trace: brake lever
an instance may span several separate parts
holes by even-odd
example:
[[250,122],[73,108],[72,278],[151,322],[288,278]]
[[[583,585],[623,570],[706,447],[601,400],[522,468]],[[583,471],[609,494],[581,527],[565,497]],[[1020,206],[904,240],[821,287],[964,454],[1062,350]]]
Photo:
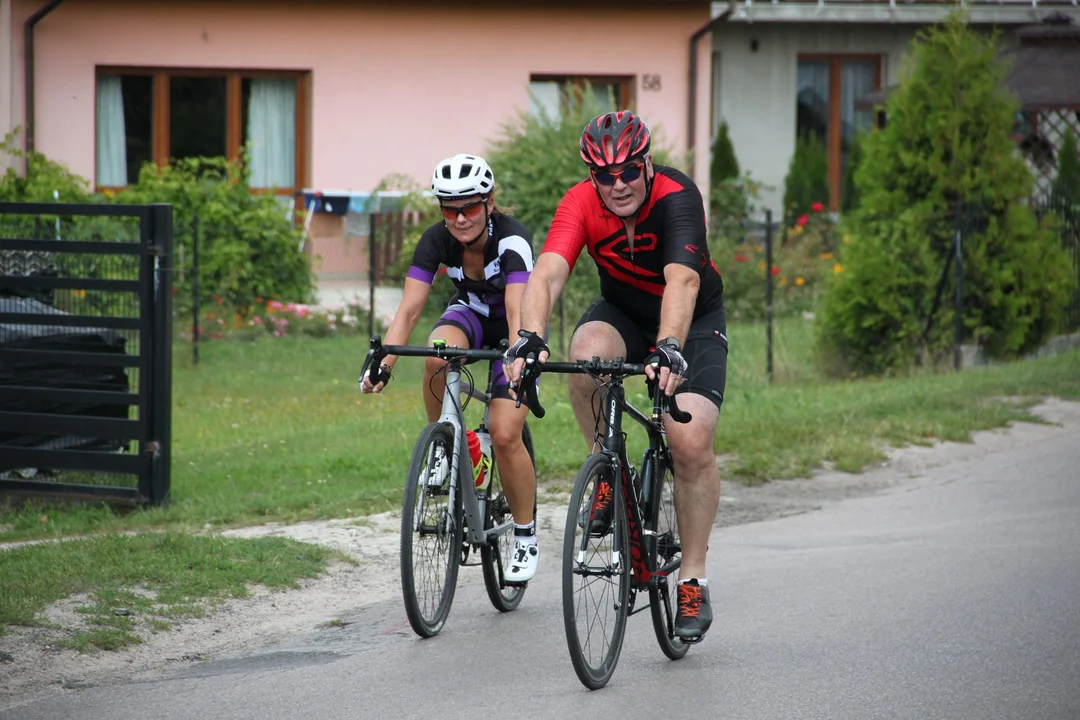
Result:
[[[691,422],[692,418],[692,414],[688,412],[681,410],[678,406],[675,395],[667,396],[662,395],[658,380],[652,381],[654,399],[654,406],[663,406],[662,402],[667,404],[667,412],[671,417],[673,421],[683,424]],[[658,361],[650,364],[657,378],[660,366]]]
[[517,389],[515,407],[519,408],[524,400],[528,409],[540,420],[547,413],[538,400],[535,381],[540,375],[539,365],[534,354],[530,353],[525,359],[526,365],[522,373]]
[[368,374],[370,382],[373,386],[378,383],[379,369],[379,363],[375,362],[376,359],[380,362],[386,355],[382,348],[381,337],[378,335],[373,335],[370,340],[370,349],[364,361],[360,375],[358,379],[358,385],[362,386],[362,382],[365,374]]

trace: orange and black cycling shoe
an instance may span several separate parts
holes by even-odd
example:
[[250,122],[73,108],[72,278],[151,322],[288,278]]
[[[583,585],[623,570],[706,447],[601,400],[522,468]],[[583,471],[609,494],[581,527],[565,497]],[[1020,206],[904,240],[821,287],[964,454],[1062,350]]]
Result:
[[600,480],[596,486],[590,515],[589,530],[589,535],[593,537],[602,537],[609,532],[612,524],[613,508],[613,485],[606,480]]
[[674,635],[687,643],[700,642],[712,623],[712,613],[709,601],[708,588],[700,585],[697,579],[693,578],[686,582],[677,585],[677,592],[678,608],[674,628]]

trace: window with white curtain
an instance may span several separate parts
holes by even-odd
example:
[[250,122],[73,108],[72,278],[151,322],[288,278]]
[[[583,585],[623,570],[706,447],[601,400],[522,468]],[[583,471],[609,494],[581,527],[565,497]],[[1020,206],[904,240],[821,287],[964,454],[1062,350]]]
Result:
[[97,82],[96,131],[96,184],[100,187],[122,187],[136,182],[139,170],[146,161],[164,165],[177,158],[206,156],[238,159],[246,146],[251,187],[290,197],[304,185],[308,74],[304,72],[227,71],[139,68],[99,68]]
[[244,140],[248,150],[251,174],[250,179],[251,186],[256,188],[291,187],[295,185],[296,158],[296,81],[279,78],[244,79],[243,96],[245,100]]
[[151,102],[151,78],[143,76],[106,75],[98,77],[96,112],[96,184],[105,187],[121,187],[135,181],[142,165],[152,159]]
[[599,107],[614,110],[630,108],[632,102],[631,91],[634,81],[632,76],[555,76],[535,75],[530,78],[529,88],[530,96],[530,112],[536,116],[542,111],[550,119],[557,120],[561,117],[571,96],[579,100],[587,97]]

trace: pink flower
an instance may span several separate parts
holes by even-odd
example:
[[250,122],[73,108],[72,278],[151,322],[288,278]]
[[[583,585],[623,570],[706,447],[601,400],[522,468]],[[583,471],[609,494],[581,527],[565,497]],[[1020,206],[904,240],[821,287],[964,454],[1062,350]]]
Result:
[[774,276],[778,276],[780,273],[780,268],[777,266],[773,266],[771,269],[771,274]]
[[741,253],[735,253],[734,258],[737,262],[746,262],[750,259]]
[[800,216],[797,220],[797,225],[801,227],[805,227],[808,223],[810,218],[805,214]]
[[811,212],[821,212],[825,209],[821,202],[814,202],[811,206]]

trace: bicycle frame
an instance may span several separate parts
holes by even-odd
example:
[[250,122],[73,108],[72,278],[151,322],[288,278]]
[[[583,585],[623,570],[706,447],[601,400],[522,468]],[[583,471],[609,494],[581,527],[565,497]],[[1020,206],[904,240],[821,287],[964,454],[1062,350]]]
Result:
[[[468,456],[465,422],[460,398],[462,391],[462,362],[468,359],[493,361],[502,357],[501,351],[463,349],[444,345],[416,346],[382,345],[378,336],[374,336],[360,378],[370,371],[377,375],[378,365],[373,361],[389,355],[420,357],[437,357],[448,361],[446,371],[446,384],[440,416],[436,422],[452,426],[456,440],[451,459],[451,474],[458,482],[451,483],[449,500],[452,508],[459,491],[462,498],[462,507],[465,520],[464,532],[466,541],[474,545],[488,544],[489,539],[507,532],[513,524],[511,520],[484,531],[484,502],[473,489],[475,485],[468,469],[472,462],[466,463],[462,459]],[[470,387],[470,394],[485,403],[483,426],[488,424],[490,409],[489,397]],[[489,363],[488,393],[494,380]]]
[[[651,475],[656,462],[661,459],[670,468],[671,458],[663,439],[666,434],[660,421],[666,409],[675,422],[690,422],[691,415],[679,409],[673,397],[668,398],[654,385],[651,418],[626,401],[623,382],[627,377],[644,374],[644,365],[623,363],[621,358],[614,361],[602,361],[597,356],[590,361],[544,363],[530,372],[584,373],[596,378],[606,375],[616,378],[606,384],[601,403],[601,412],[606,421],[606,430],[600,440],[602,451],[609,456],[619,475],[619,488],[627,511],[629,548],[636,588],[656,587],[659,581],[676,570],[678,566],[657,568],[654,561],[657,538],[655,529],[645,529],[643,519],[650,516],[655,491]],[[629,471],[633,466],[627,457],[622,422],[625,413],[644,427],[649,437],[649,453],[652,458],[651,468],[641,476],[639,484]],[[616,534],[613,551],[619,559],[625,555],[622,539]],[[538,416],[544,410],[533,408]]]
[[[611,457],[619,475],[622,500],[627,512],[628,542],[635,583],[639,588],[652,587],[671,570],[655,567],[655,555],[656,531],[645,527],[644,518],[650,515],[652,484],[651,471],[635,476],[629,471],[634,467],[627,457],[625,435],[622,429],[623,414],[627,414],[644,427],[649,438],[649,453],[653,455],[653,464],[661,453],[667,458],[667,450],[663,440],[665,434],[659,422],[661,409],[655,400],[651,419],[625,400],[625,388],[620,380],[603,393],[603,409],[607,424],[606,432],[601,439],[602,450]],[[620,538],[616,536],[614,549],[620,558],[625,555]]]

